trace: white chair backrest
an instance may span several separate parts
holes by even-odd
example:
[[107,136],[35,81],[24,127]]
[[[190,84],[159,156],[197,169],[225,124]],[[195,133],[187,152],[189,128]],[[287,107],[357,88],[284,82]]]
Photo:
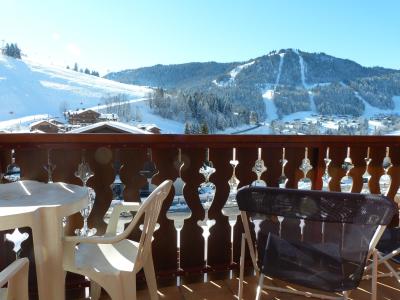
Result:
[[140,270],[145,262],[150,251],[151,244],[153,233],[155,229],[156,224],[163,202],[168,195],[172,186],[172,180],[166,180],[157,187],[148,197],[142,204],[136,214],[132,221],[122,234],[126,238],[130,234],[141,217],[144,215],[144,220],[142,232],[139,243],[139,247],[137,256],[135,266],[136,271]]

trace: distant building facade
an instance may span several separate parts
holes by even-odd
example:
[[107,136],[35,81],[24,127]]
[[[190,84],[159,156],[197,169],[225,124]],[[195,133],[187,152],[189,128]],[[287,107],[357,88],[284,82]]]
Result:
[[100,113],[94,110],[90,109],[85,109],[81,110],[71,111],[66,111],[64,114],[70,125],[84,125],[93,124],[98,122],[111,121],[118,121],[119,119],[118,115],[114,113]]
[[54,120],[42,120],[40,121],[35,122],[31,124],[30,125],[30,131],[33,132],[53,133],[58,133],[64,130],[62,128],[62,123],[59,122]]
[[101,114],[96,111],[89,109],[83,109],[85,110],[67,111],[65,112],[65,116],[67,119],[69,124],[73,125],[86,124],[92,124],[98,122],[101,115]]

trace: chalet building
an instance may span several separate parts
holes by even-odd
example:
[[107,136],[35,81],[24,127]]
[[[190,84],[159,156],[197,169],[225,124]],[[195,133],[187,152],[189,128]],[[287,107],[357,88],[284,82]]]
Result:
[[65,115],[68,120],[68,123],[72,125],[78,125],[93,124],[98,122],[111,121],[118,121],[118,115],[113,113],[100,113],[94,110],[90,109],[85,109],[83,110],[69,111],[65,112]]
[[84,124],[92,124],[98,122],[101,115],[100,113],[90,109],[85,109],[83,110],[69,111],[65,112],[65,115],[67,119],[69,124],[73,125]]
[[57,121],[53,122],[53,120],[42,120],[30,124],[30,132],[34,132],[53,133],[57,133],[61,131],[62,131],[62,123],[61,123]]

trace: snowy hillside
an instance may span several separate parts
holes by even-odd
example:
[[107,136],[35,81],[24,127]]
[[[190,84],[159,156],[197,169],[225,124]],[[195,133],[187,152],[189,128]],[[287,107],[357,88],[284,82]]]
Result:
[[70,109],[93,107],[101,103],[101,97],[112,95],[123,93],[131,99],[139,98],[144,96],[150,91],[147,87],[130,85],[125,84],[77,72],[54,66],[50,66],[37,63],[27,60],[20,60],[0,55],[0,121],[25,117],[33,115],[44,114],[50,114],[54,116],[61,116],[61,107],[66,107]]

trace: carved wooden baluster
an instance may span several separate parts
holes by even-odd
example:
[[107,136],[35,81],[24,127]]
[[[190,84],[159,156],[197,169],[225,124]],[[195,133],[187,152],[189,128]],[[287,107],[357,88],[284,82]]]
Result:
[[[303,178],[299,180],[298,185],[298,189],[307,190],[311,190],[312,188],[312,183],[311,179],[307,177],[308,172],[313,168],[308,157],[308,149],[306,146],[305,151],[305,155],[299,168],[303,173]],[[306,226],[305,219],[301,219],[299,224],[301,236],[301,240],[303,241],[304,237],[304,227]]]
[[305,155],[299,168],[303,173],[303,178],[298,181],[298,189],[307,190],[311,190],[312,188],[312,183],[311,179],[307,177],[308,172],[312,170],[313,168],[308,157],[308,149],[306,146],[305,151]]
[[[280,161],[281,165],[281,174],[278,180],[278,184],[279,188],[286,188],[287,182],[288,182],[288,178],[285,174],[285,167],[288,162],[285,157],[285,148],[282,148],[282,157]],[[282,224],[284,220],[284,218],[283,216],[279,216],[277,217],[279,224],[279,235],[281,238],[282,228]]]
[[13,148],[11,151],[11,164],[8,165],[6,169],[5,175],[2,177],[4,178],[8,181],[11,182],[15,182],[20,180],[21,176],[21,170],[19,166],[15,163],[15,151]]
[[[19,255],[21,251],[21,244],[26,240],[29,238],[29,234],[25,232],[21,233],[18,228],[15,228],[12,234],[7,234],[4,236],[4,240],[7,241],[11,242],[14,244],[13,251],[15,252],[16,258],[17,260],[19,257]],[[19,181],[21,177],[21,170],[19,166],[15,163],[15,151],[13,148],[11,151],[11,164],[7,165],[6,170],[6,172],[1,176],[0,181],[4,178],[10,182],[12,182]]]
[[[204,239],[204,263],[205,269],[208,269],[208,239],[210,235],[210,228],[215,225],[215,220],[208,218],[208,211],[211,206],[215,196],[216,188],[215,184],[209,181],[211,175],[217,171],[213,166],[213,163],[209,159],[209,150],[207,147],[206,152],[206,158],[202,166],[199,171],[204,177],[204,182],[202,182],[198,188],[198,192],[200,201],[202,206],[205,211],[205,218],[197,222],[198,226],[202,228],[203,232],[202,235]],[[207,272],[205,272],[204,277],[204,281],[207,282]]]
[[350,156],[350,147],[347,147],[347,154],[343,164],[342,163],[342,167],[346,172],[345,176],[341,178],[340,185],[342,193],[343,192],[347,192],[347,193],[351,192],[353,185],[353,180],[351,176],[349,176],[350,171],[354,168],[351,157]]
[[381,194],[387,196],[388,193],[390,189],[391,181],[392,183],[391,177],[388,173],[389,169],[394,165],[391,163],[391,159],[389,155],[390,150],[389,147],[386,147],[386,154],[384,158],[382,163],[382,167],[384,171],[384,174],[380,177],[379,181],[380,191]]
[[287,182],[288,182],[288,178],[285,174],[285,167],[288,162],[285,157],[285,148],[282,148],[282,157],[280,161],[281,165],[281,174],[278,180],[278,184],[279,188],[286,188]]
[[360,193],[365,194],[370,194],[369,183],[371,177],[370,173],[368,171],[369,164],[370,164],[372,160],[370,157],[370,147],[368,147],[367,150],[367,157],[364,159],[366,164],[365,172],[363,173],[362,178],[363,184],[362,189]]
[[[120,160],[120,154],[119,149],[115,149],[115,157],[113,165],[114,173],[115,171],[114,180],[110,185],[110,189],[112,190],[113,197],[109,208],[104,217],[104,220],[107,224],[110,217],[114,207],[119,204],[124,202],[123,191],[124,193],[125,185],[120,178],[121,171],[124,167]],[[129,211],[125,211],[120,213],[119,218],[117,224],[117,234],[121,233],[125,230],[125,225],[131,222],[133,218],[133,214]],[[143,225],[140,225],[139,228],[141,229]]]
[[[178,149],[178,165],[177,163],[178,174],[179,174],[173,184],[175,192],[174,198],[171,205],[166,214],[166,216],[169,220],[173,220],[175,229],[177,233],[177,269],[178,273],[179,274],[184,270],[181,268],[180,241],[181,231],[183,228],[185,220],[191,218],[192,212],[187,203],[184,197],[183,188],[184,190],[185,183],[182,179],[181,172],[184,165],[181,155],[181,149]],[[181,283],[179,275],[177,277],[177,284],[179,287]]]
[[[324,173],[322,177],[322,181],[323,185],[322,186],[322,191],[329,191],[330,189],[329,185],[332,178],[329,173],[329,167],[332,160],[329,157],[330,148],[328,146],[326,150],[326,155],[324,159],[325,165],[325,169]],[[321,212],[321,216],[323,220],[321,226],[321,240],[323,244],[325,241],[325,222],[326,214],[322,213]]]
[[46,171],[48,175],[48,183],[53,183],[53,181],[52,176],[54,171],[56,167],[56,165],[52,163],[51,158],[51,150],[50,148],[47,152],[47,164],[43,166],[43,167]]
[[255,165],[253,166],[252,171],[256,174],[257,178],[255,181],[253,181],[251,185],[254,186],[267,186],[266,182],[263,180],[261,178],[262,175],[267,169],[264,164],[264,162],[261,157],[261,148],[258,148],[258,157],[256,161],[255,160]]
[[157,169],[156,165],[152,159],[152,151],[149,147],[147,150],[147,159],[144,164],[143,169],[138,173],[141,175],[146,178],[147,183],[145,187],[140,190],[140,193],[141,201],[145,200],[147,197],[156,187],[152,182],[153,177],[159,173],[158,169]]
[[89,202],[88,206],[80,211],[83,218],[84,223],[82,229],[75,229],[75,234],[81,236],[89,236],[93,235],[97,232],[96,228],[88,228],[88,219],[93,208],[95,200],[96,194],[92,188],[87,187],[87,182],[90,178],[94,176],[94,174],[90,168],[89,164],[85,161],[85,149],[82,150],[81,162],[78,166],[77,172],[75,171],[74,175],[81,180],[83,187],[87,188],[89,197]]
[[322,177],[322,183],[323,183],[322,187],[322,191],[329,191],[330,189],[329,185],[332,178],[329,173],[329,167],[332,160],[329,157],[329,153],[330,149],[331,148],[327,147],[326,152],[326,156],[324,159],[325,165],[325,169],[324,173]]
[[[352,190],[353,184],[353,180],[351,176],[349,176],[350,171],[354,168],[351,157],[350,156],[350,147],[347,147],[347,152],[346,156],[342,165],[342,168],[346,171],[345,176],[342,177],[340,181],[340,187],[342,192],[350,193]],[[345,243],[343,239],[345,235],[344,234],[346,226],[346,224],[342,222],[342,248],[344,244]]]
[[[152,183],[153,177],[159,173],[159,171],[157,168],[155,163],[152,158],[152,149],[148,147],[147,152],[147,160],[145,161],[143,169],[139,172],[139,174],[146,178],[147,182],[145,187],[141,189],[140,190],[140,196],[141,202],[145,201],[150,194],[156,189],[157,185],[156,185]],[[128,220],[127,218],[125,223],[129,223],[132,219],[133,218],[131,212],[127,213],[126,212],[126,216],[130,215],[129,219]],[[157,222],[154,231],[158,230],[160,226]],[[140,230],[143,230],[143,225],[142,223],[139,227]],[[151,239],[154,240],[154,237]]]
[[230,160],[230,165],[232,166],[233,172],[231,177],[228,182],[230,189],[229,195],[227,200],[222,210],[222,214],[228,217],[228,221],[230,226],[230,230],[231,256],[230,260],[231,266],[233,263],[233,253],[234,231],[234,227],[237,221],[237,217],[240,213],[236,200],[237,189],[240,182],[238,178],[236,177],[235,170],[239,162],[236,158],[236,148],[233,148],[232,155],[232,160]]

